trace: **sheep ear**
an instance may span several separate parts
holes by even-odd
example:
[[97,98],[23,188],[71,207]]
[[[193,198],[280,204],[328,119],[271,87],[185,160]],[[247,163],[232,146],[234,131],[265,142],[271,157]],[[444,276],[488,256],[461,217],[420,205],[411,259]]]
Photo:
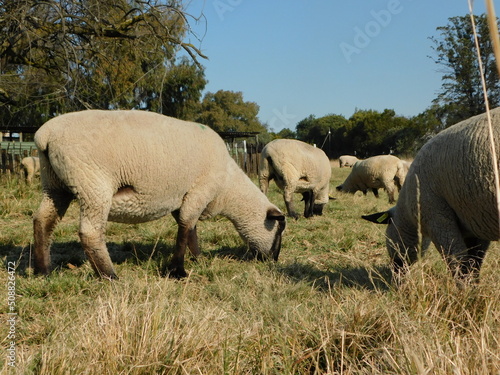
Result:
[[267,219],[281,221],[285,221],[285,217],[283,213],[279,210],[276,208],[272,208],[268,209],[266,217]]
[[369,215],[363,215],[362,218],[368,221],[375,222],[373,223],[380,224],[388,224],[391,217],[391,212],[389,211],[385,211],[383,212],[376,213]]

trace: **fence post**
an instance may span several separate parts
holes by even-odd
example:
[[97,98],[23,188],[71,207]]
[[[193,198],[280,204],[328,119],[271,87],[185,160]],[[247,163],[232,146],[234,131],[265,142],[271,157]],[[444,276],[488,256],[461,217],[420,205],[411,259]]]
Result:
[[1,149],[1,167],[2,173],[6,173],[7,155],[7,150],[5,149]]

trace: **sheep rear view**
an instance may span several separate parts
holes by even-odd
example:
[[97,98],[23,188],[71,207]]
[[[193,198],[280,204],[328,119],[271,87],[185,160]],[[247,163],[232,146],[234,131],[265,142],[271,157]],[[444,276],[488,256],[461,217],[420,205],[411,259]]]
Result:
[[[461,122],[444,130],[427,142],[418,153],[412,164],[396,205],[388,211],[364,216],[366,220],[389,224],[386,233],[388,251],[396,273],[404,271],[405,266],[417,261],[419,250],[419,237],[423,237],[423,250],[427,250],[428,244],[432,241],[445,260],[449,269],[458,280],[467,279],[477,280],[483,259],[491,242],[500,238],[493,163],[498,164],[498,157],[493,159],[488,133],[487,117],[483,114]],[[500,108],[491,111],[495,146],[498,151],[500,142]]]
[[71,201],[76,198],[80,207],[80,227],[79,234],[83,248],[94,270],[102,277],[113,278],[117,277],[105,244],[105,222],[140,223],[157,219],[171,213],[178,224],[176,247],[168,268],[170,276],[185,277],[184,258],[187,246],[196,257],[199,253],[196,229],[197,221],[220,214],[229,218],[253,251],[265,258],[271,257],[277,260],[281,244],[281,235],[285,226],[284,214],[266,198],[230,157],[223,141],[213,130],[203,125],[179,120],[150,112],[136,111],[106,111],[90,110],[62,115],[46,122],[36,133],[35,141],[40,153],[43,199],[33,221],[35,244],[35,273],[46,274],[50,271],[50,240],[55,226],[64,215]]
[[339,191],[355,194],[358,191],[362,191],[366,196],[367,190],[372,190],[375,196],[378,197],[378,188],[384,188],[388,194],[389,199],[389,203],[394,203],[396,189],[400,190],[405,181],[406,174],[407,170],[403,162],[395,156],[391,155],[378,155],[356,162],[352,168],[351,172],[343,183],[335,188]]
[[339,157],[339,166],[340,168],[347,167],[351,167],[351,169],[358,160],[359,162],[359,159],[355,156],[347,155],[343,155]]
[[30,156],[32,157],[26,157],[21,160],[21,169],[22,175],[25,180],[26,183],[31,184],[35,175],[39,174],[40,168],[40,162],[38,157]]
[[305,202],[304,216],[309,217],[322,214],[323,209],[329,199],[329,185],[331,174],[331,167],[329,159],[322,150],[301,141],[285,139],[277,139],[267,144],[262,151],[259,175],[260,190],[267,194],[270,181],[274,179],[277,185],[282,191],[288,214],[292,217],[299,218],[295,210],[293,200],[293,193],[301,193]]

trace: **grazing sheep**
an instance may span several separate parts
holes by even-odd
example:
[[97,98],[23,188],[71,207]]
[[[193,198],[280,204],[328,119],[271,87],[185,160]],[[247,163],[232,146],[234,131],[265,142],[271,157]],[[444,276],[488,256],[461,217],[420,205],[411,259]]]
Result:
[[360,160],[357,157],[349,155],[343,155],[339,157],[339,167],[341,168],[346,167],[350,167],[352,168],[355,163]]
[[34,176],[35,175],[39,174],[40,168],[40,162],[38,157],[26,157],[21,160],[21,172],[25,180],[28,184],[31,184]]
[[[417,261],[420,236],[423,242],[422,251],[425,251],[431,240],[443,256],[451,272],[459,279],[469,277],[477,280],[482,262],[490,242],[499,239],[499,213],[497,209],[496,192],[494,180],[493,162],[498,165],[498,157],[493,161],[488,133],[487,118],[484,114],[463,121],[442,131],[423,146],[413,162],[395,207],[386,212],[363,216],[367,220],[389,224],[386,232],[388,249],[395,271],[401,271],[403,267]],[[498,153],[500,149],[500,108],[491,111],[495,144]]]
[[395,199],[394,196],[396,188],[400,190],[405,181],[406,169],[400,159],[391,155],[379,155],[356,162],[351,172],[344,182],[336,188],[339,191],[351,193],[353,194],[358,191],[362,191],[366,195],[368,189],[372,190],[376,197],[378,197],[378,189],[383,188],[387,191],[389,198],[389,203],[394,203]]
[[277,185],[282,191],[289,216],[299,218],[294,208],[293,193],[301,193],[305,202],[304,216],[309,217],[322,214],[323,209],[329,198],[329,183],[331,175],[331,166],[328,158],[322,150],[300,141],[287,139],[277,139],[267,144],[262,151],[259,175],[260,188],[267,195],[270,180],[274,179]]
[[48,274],[50,266],[50,237],[57,223],[64,215],[71,201],[76,198],[80,206],[80,227],[79,234],[83,248],[94,270],[102,277],[117,278],[105,244],[105,222],[139,223],[151,221],[172,213],[178,224],[176,247],[168,268],[170,276],[185,277],[184,259],[187,246],[196,257],[199,253],[196,229],[197,221],[220,214],[229,218],[240,234],[258,256],[277,260],[281,245],[281,235],[285,226],[285,218],[282,212],[266,198],[230,157],[223,141],[213,130],[203,125],[179,120],[150,112],[136,111],[106,111],[90,110],[62,115],[47,122],[36,133],[35,142],[40,152],[43,197],[40,207],[34,217],[35,257],[35,273]]

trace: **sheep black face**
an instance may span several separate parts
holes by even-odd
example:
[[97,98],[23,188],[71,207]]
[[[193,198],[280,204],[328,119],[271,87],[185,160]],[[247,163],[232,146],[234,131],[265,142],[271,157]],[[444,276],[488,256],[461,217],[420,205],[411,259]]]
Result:
[[285,217],[281,211],[274,209],[270,209],[267,213],[265,227],[270,229],[271,234],[273,231],[275,236],[271,239],[272,243],[270,247],[267,246],[263,243],[254,243],[250,242],[250,249],[252,253],[254,253],[257,259],[263,261],[263,260],[272,259],[277,262],[280,252],[281,248],[282,234],[286,226],[286,221]]

